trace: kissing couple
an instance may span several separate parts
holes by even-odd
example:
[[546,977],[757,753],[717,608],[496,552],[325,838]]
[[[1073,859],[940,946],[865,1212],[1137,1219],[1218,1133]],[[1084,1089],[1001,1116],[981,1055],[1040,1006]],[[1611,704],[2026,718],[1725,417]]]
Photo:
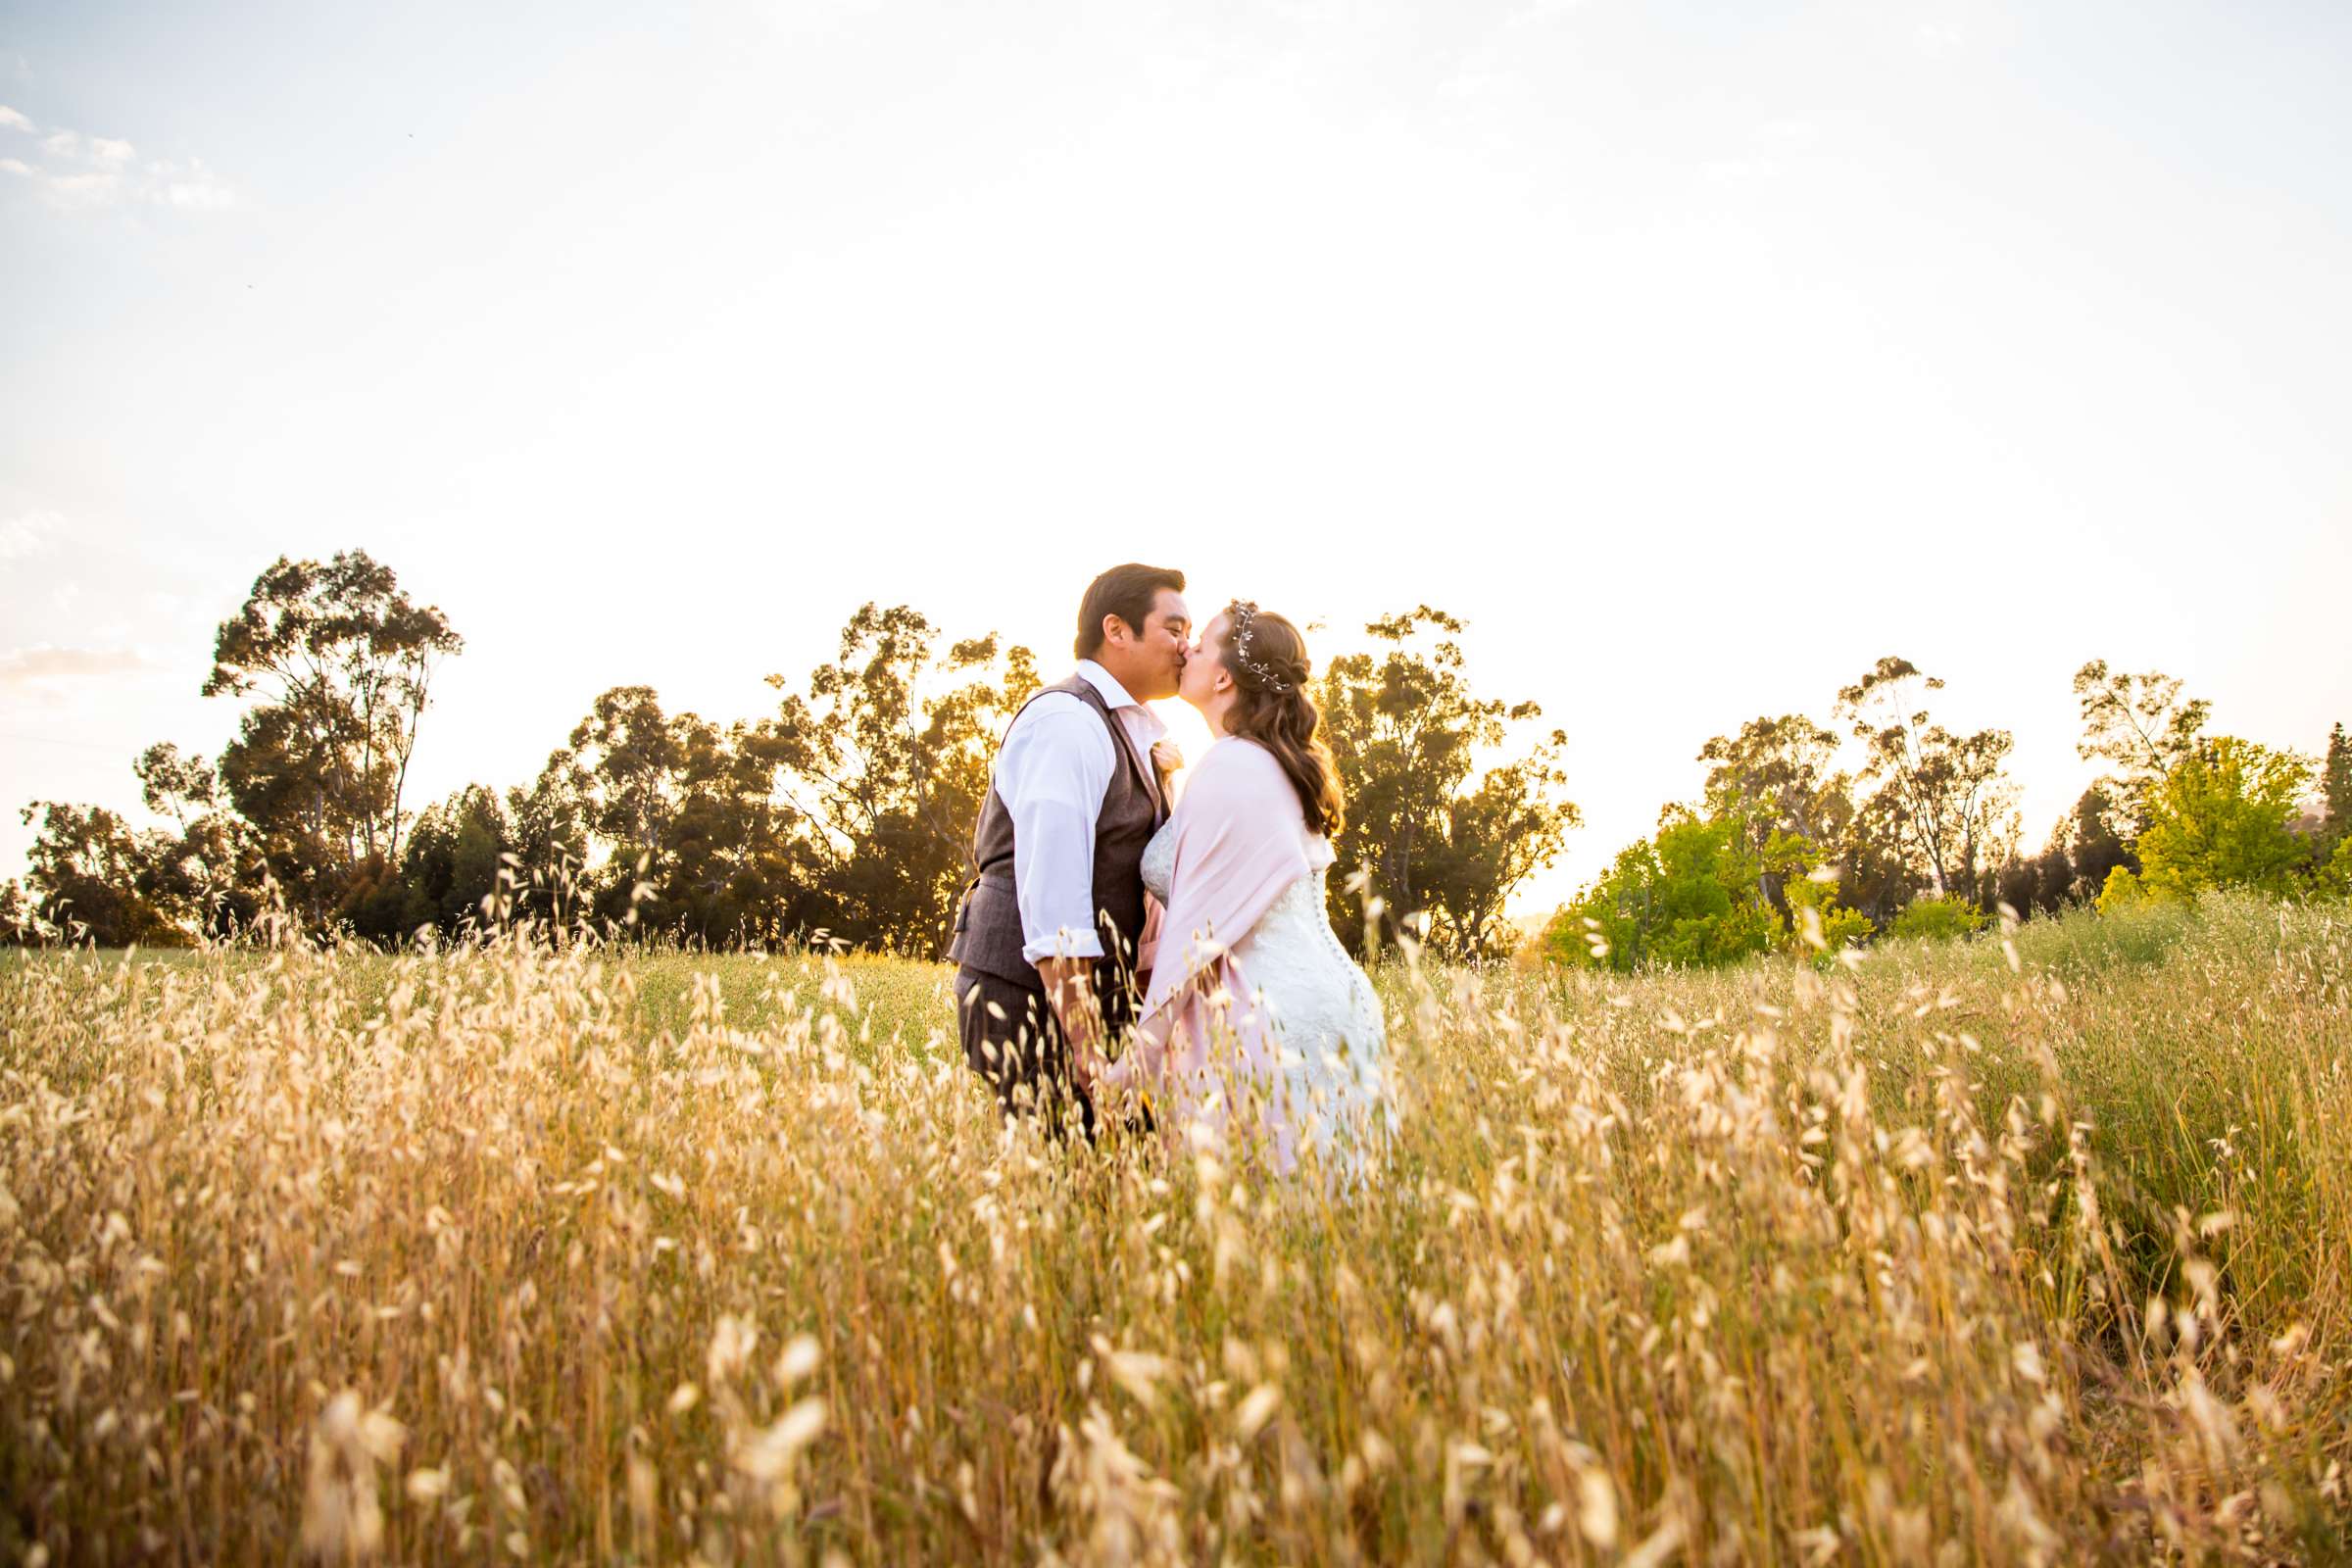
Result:
[[[1287,1175],[1310,1146],[1328,1172],[1361,1171],[1392,1127],[1382,1012],[1366,976],[1343,949],[1327,916],[1325,883],[1344,810],[1334,760],[1320,738],[1304,639],[1293,621],[1240,600],[1194,632],[1181,571],[1131,564],[1106,569],[1088,586],[1077,616],[1076,671],[1034,695],[1011,721],[995,758],[951,951],[963,1054],[1011,1114],[1036,1113],[1058,1132],[1074,1113],[1090,1138],[1099,1123],[1152,1126],[1162,1138],[1252,1147]],[[1216,741],[1180,778],[1178,753],[1147,702],[1179,696],[1204,716]]]

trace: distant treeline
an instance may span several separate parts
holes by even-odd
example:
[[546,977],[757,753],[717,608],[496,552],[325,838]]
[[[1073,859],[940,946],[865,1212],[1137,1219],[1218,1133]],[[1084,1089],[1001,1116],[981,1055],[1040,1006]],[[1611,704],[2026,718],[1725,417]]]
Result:
[[2159,672],[2120,673],[2093,660],[2073,680],[2082,725],[2078,753],[2105,768],[2036,854],[2025,848],[2006,764],[2013,737],[1997,728],[1957,735],[1933,719],[1930,704],[1944,682],[1890,657],[1836,696],[1832,728],[1802,714],[1758,718],[1701,748],[1709,767],[1701,803],[1664,808],[1656,834],[1622,851],[1607,873],[1548,923],[1540,946],[1553,961],[1629,970],[1647,964],[1713,965],[1785,947],[1834,952],[1883,933],[1949,937],[1984,928],[2002,908],[2021,918],[2093,902],[2102,911],[2142,900],[2185,901],[2208,889],[2246,887],[2280,895],[2352,895],[2352,747],[2336,723],[2322,761],[2235,737],[2207,735],[2210,703],[2184,697],[2181,681]]
[[[652,687],[623,685],[602,693],[526,786],[472,785],[416,812],[407,806],[407,777],[438,666],[464,644],[439,610],[415,604],[388,567],[356,551],[323,562],[279,560],[263,572],[237,613],[220,626],[204,693],[241,702],[235,732],[212,760],[157,744],[132,763],[146,808],[171,825],[145,828],[109,808],[35,801],[24,812],[38,827],[24,883],[0,889],[0,934],[10,940],[169,944],[233,934],[278,908],[302,929],[393,944],[428,927],[444,936],[519,917],[720,946],[816,939],[921,956],[944,951],[996,742],[1040,679],[1038,657],[992,634],[952,642],[912,608],[864,606],[844,626],[835,658],[798,683],[770,674],[778,705],[767,716],[725,723],[665,710]],[[1388,935],[1410,930],[1448,956],[1495,956],[1515,943],[1504,902],[1558,854],[1578,814],[1563,793],[1559,734],[1540,731],[1537,707],[1476,696],[1465,679],[1456,619],[1427,606],[1366,627],[1369,650],[1327,662],[1319,690],[1350,808],[1341,863],[1365,867]],[[1364,892],[1334,883],[1334,917],[1353,941],[1364,937]]]
[[[603,692],[527,786],[473,785],[415,812],[406,789],[436,668],[464,645],[439,610],[415,604],[388,567],[353,551],[325,562],[278,560],[219,630],[203,692],[240,703],[235,731],[212,760],[159,743],[132,763],[146,808],[169,826],[141,826],[109,808],[35,801],[23,813],[38,827],[24,883],[0,886],[0,940],[172,944],[246,931],[266,915],[383,944],[526,919],[720,947],[818,939],[925,956],[944,951],[996,742],[1041,678],[1037,656],[991,633],[952,642],[912,608],[864,606],[843,627],[836,656],[798,684],[776,674],[773,713],[725,723],[665,710],[650,686]],[[2209,708],[2163,674],[2118,674],[2096,661],[2076,674],[2084,754],[2109,769],[2035,853],[2022,841],[2005,730],[1950,733],[1928,710],[1940,681],[1889,657],[1837,696],[1831,728],[1801,714],[1758,718],[1702,746],[1704,800],[1678,806],[1545,929],[1545,954],[1572,964],[1709,963],[1806,941],[1834,948],[1885,931],[1972,930],[2004,904],[2023,914],[2225,886],[2343,892],[2352,877],[2352,753],[2338,724],[2322,762],[2204,731]],[[1460,620],[1427,606],[1365,626],[1364,649],[1326,662],[1316,691],[1348,804],[1330,912],[1349,945],[1409,935],[1449,959],[1500,957],[1519,943],[1504,904],[1556,857],[1579,818],[1562,770],[1563,734],[1543,729],[1537,705],[1477,696],[1465,674]]]

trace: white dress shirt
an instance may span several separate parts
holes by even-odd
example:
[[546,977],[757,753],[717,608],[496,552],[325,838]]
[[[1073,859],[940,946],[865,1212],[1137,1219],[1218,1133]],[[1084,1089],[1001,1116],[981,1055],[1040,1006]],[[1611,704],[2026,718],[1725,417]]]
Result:
[[[1065,692],[1049,692],[1031,701],[1011,725],[996,759],[992,785],[1013,820],[1016,896],[1024,936],[1023,956],[1033,963],[1049,957],[1102,957],[1093,895],[1095,835],[1103,800],[1120,762],[1114,742],[1098,715],[1082,699]],[[1098,662],[1080,661],[1076,673],[1092,685],[1124,727],[1144,767],[1151,768],[1151,748],[1167,734],[1166,726]]]

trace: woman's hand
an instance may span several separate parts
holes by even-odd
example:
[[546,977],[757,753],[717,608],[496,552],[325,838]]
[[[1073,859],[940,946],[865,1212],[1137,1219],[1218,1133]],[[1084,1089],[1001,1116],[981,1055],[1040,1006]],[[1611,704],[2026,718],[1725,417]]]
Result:
[[1152,761],[1162,783],[1184,766],[1183,753],[1172,740],[1163,739],[1154,743],[1151,752]]

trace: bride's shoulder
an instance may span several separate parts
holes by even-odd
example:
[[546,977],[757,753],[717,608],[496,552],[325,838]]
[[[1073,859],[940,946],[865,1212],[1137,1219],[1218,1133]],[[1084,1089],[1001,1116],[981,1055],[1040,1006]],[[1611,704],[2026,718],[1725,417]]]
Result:
[[1278,759],[1261,744],[1248,737],[1228,736],[1215,741],[1202,755],[1184,798],[1196,810],[1221,814],[1245,812],[1254,819],[1300,815],[1298,796]]
[[1228,735],[1217,738],[1204,752],[1195,770],[1197,778],[1207,776],[1212,772],[1238,776],[1268,773],[1281,777],[1281,764],[1263,744],[1249,736]]

